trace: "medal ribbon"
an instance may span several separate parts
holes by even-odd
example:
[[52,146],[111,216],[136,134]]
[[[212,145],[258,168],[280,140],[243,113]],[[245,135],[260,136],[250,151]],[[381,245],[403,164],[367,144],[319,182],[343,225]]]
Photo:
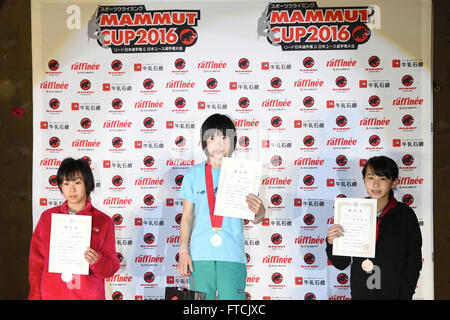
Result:
[[[377,218],[376,237],[376,242],[378,241],[379,229],[381,218],[392,208],[394,208],[397,204],[397,200],[392,196],[389,201],[388,205],[384,208],[379,218]],[[371,260],[367,258],[365,261],[367,260],[371,262]],[[364,267],[362,267],[363,269],[364,271]],[[363,262],[364,264],[364,261]]]
[[384,208],[382,213],[378,219],[377,220],[376,236],[376,240],[377,242],[378,238],[380,222],[382,218],[390,209],[395,207],[397,204],[397,200],[392,196],[389,201],[388,205]]
[[223,216],[218,216],[214,215],[215,201],[215,197],[213,183],[211,165],[207,163],[205,165],[205,178],[208,201],[211,223],[213,230],[217,231],[221,229],[222,224]]

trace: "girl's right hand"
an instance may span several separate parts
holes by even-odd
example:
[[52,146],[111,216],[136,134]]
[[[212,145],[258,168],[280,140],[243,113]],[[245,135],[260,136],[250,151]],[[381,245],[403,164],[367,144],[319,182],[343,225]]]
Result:
[[332,245],[335,238],[338,238],[344,235],[344,231],[341,225],[337,224],[335,224],[329,228],[328,231],[328,235],[327,240],[328,244]]
[[177,271],[179,276],[188,276],[194,271],[191,257],[188,252],[184,251],[186,252],[181,252],[179,253],[179,257]]

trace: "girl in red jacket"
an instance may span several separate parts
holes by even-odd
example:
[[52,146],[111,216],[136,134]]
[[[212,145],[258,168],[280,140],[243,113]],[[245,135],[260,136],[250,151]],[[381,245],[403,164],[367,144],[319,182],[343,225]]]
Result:
[[[120,267],[115,248],[115,231],[112,219],[92,206],[89,196],[95,185],[92,172],[87,162],[81,159],[68,158],[62,161],[57,173],[57,180],[58,186],[66,200],[62,205],[47,210],[43,212],[33,234],[30,246],[29,265],[29,280],[30,286],[29,299],[48,299],[53,300],[60,299],[69,300],[84,299],[105,300],[104,279],[112,276]],[[91,245],[84,253],[84,257],[89,264],[89,275],[68,275],[48,272],[51,222],[52,213],[87,215],[92,217]]]

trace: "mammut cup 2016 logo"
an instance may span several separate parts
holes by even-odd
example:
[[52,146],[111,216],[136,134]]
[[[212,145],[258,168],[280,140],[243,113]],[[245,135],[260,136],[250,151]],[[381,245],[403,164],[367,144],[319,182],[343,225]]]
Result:
[[402,117],[402,121],[403,125],[408,126],[406,127],[410,127],[414,122],[414,118],[410,115],[406,115]]
[[111,105],[113,108],[113,109],[117,110],[121,109],[123,105],[123,101],[119,98],[114,98],[111,104]]
[[91,82],[89,80],[85,79],[83,79],[80,83],[80,88],[83,90],[89,90],[91,87]]
[[154,273],[150,272],[146,272],[144,275],[144,281],[147,283],[151,283],[155,280],[155,276]]
[[152,79],[148,78],[143,81],[143,87],[148,90],[151,90],[154,86],[154,81]]
[[114,148],[119,148],[123,145],[123,141],[122,138],[118,137],[114,137],[112,141],[112,144]]
[[369,99],[368,101],[370,106],[373,107],[377,107],[380,103],[381,102],[380,98],[376,95],[372,95]]
[[[144,5],[119,5],[115,6],[99,6],[88,22],[87,33],[89,39],[94,39],[104,49],[110,48],[113,53],[145,53],[184,52],[186,48],[195,45],[199,38],[196,28],[200,19],[200,10],[180,10],[176,9],[170,10],[147,10]],[[182,65],[176,65],[178,70]]]
[[239,145],[244,148],[248,147],[250,143],[250,141],[249,137],[245,136],[243,136],[239,138]]
[[180,58],[179,58],[175,60],[174,65],[176,69],[181,70],[185,68],[186,63],[184,59]]
[[60,145],[60,139],[57,137],[52,137],[49,139],[49,143],[50,147],[55,148],[59,147]]
[[155,123],[154,119],[150,117],[146,117],[143,121],[143,124],[145,128],[149,129],[153,127]]
[[344,273],[339,273],[337,277],[337,282],[342,285],[347,283],[349,279],[348,275]]
[[175,183],[177,186],[181,186],[182,184],[182,180],[183,182],[184,175],[177,175],[175,178]]
[[402,198],[402,202],[407,205],[412,205],[414,201],[414,197],[410,194],[405,194]]
[[49,107],[54,110],[58,109],[60,106],[60,101],[58,99],[54,98],[52,98],[49,102]]
[[281,235],[282,234],[276,233],[271,236],[271,242],[276,245],[277,245],[281,244],[283,239]]
[[335,82],[338,87],[341,88],[345,87],[347,85],[347,81],[346,77],[342,76],[340,76],[336,78]]
[[367,26],[363,25],[356,25],[358,26],[354,27],[352,31],[351,30],[352,37],[358,44],[362,44],[368,41],[369,38],[371,33],[369,28]]
[[248,98],[246,97],[241,97],[238,102],[239,106],[244,109],[248,107],[250,102]]
[[314,293],[309,292],[305,294],[304,299],[305,300],[316,300],[316,297]]
[[175,102],[175,106],[179,109],[181,109],[185,107],[186,105],[186,101],[183,97],[180,97],[176,98]]
[[345,127],[347,124],[347,118],[343,115],[339,115],[336,119],[336,125],[339,127]]
[[[123,221],[123,217],[119,214],[114,214],[112,218],[115,225],[121,225]],[[122,259],[123,261],[123,256],[121,257]],[[118,257],[119,259],[119,254]]]
[[336,164],[339,166],[344,166],[346,165],[348,161],[346,156],[344,155],[341,155],[337,156],[336,160]]
[[314,59],[311,57],[307,57],[303,59],[303,66],[308,69],[313,67],[314,65]]
[[308,136],[305,136],[303,140],[303,144],[307,147],[310,147],[314,145],[315,141],[314,137],[310,135],[306,135]]
[[59,69],[59,62],[57,60],[53,59],[48,62],[48,67],[51,71],[55,71]]
[[379,136],[377,135],[373,135],[369,137],[369,144],[372,146],[378,146],[380,144],[381,140]]
[[283,281],[283,277],[281,273],[277,272],[273,274],[272,273],[271,279],[274,284],[279,284]]
[[146,234],[145,234],[143,239],[146,244],[150,244],[154,243],[155,239],[155,237],[152,233],[148,233]]
[[182,136],[178,136],[175,140],[175,145],[178,147],[184,147],[186,144],[186,139]]
[[377,56],[371,56],[368,61],[368,63],[371,67],[375,68],[376,67],[380,64],[380,58]]
[[273,127],[276,128],[280,127],[282,123],[282,121],[281,117],[277,116],[273,116],[275,117],[272,117],[270,122]]
[[181,224],[182,214],[180,213],[176,215],[174,219],[177,225],[180,225]]
[[271,198],[271,202],[272,204],[277,206],[281,205],[282,201],[282,197],[278,194],[273,194]]
[[117,175],[112,178],[112,184],[117,187],[117,186],[121,186],[123,182],[123,178],[119,175]]
[[304,262],[309,265],[313,264],[315,261],[315,257],[312,253],[308,253],[304,255]]
[[313,224],[314,224],[315,220],[315,217],[311,214],[306,214],[303,219],[304,223],[309,226]]
[[119,291],[115,291],[112,295],[112,300],[123,300],[123,294]]
[[179,36],[181,43],[185,45],[186,46],[191,46],[195,44],[197,40],[198,36],[196,31],[192,28],[188,27],[189,28],[185,28],[180,31]]
[[410,75],[406,75],[402,77],[402,81],[401,79],[403,85],[407,87],[411,86],[414,82],[414,80],[412,76]]
[[[145,205],[149,206],[153,205],[155,200],[153,195],[149,194],[148,194],[144,196],[143,201]],[[154,241],[154,238],[153,239]]]
[[51,175],[48,180],[49,184],[52,186],[57,186],[57,182],[56,175]]
[[210,89],[215,89],[217,87],[218,83],[216,79],[214,78],[209,78],[206,82],[207,87]]
[[305,175],[303,179],[303,183],[307,186],[312,186],[314,184],[315,180],[315,178],[311,175],[307,174],[309,175]]
[[154,165],[155,161],[155,159],[151,156],[146,156],[143,161],[143,164],[147,167],[152,167]]
[[277,155],[276,155],[271,158],[271,164],[276,167],[280,166],[282,164],[282,160],[281,156]]
[[414,157],[412,155],[408,154],[407,154],[402,157],[402,163],[406,166],[411,166],[414,162]]
[[238,65],[240,69],[244,70],[248,68],[250,64],[248,59],[246,58],[242,58],[238,61]]
[[117,71],[121,70],[122,66],[122,62],[119,60],[113,60],[111,64],[111,68],[115,71]]
[[312,107],[314,104],[314,98],[310,96],[308,96],[304,98],[303,101],[304,106],[308,108]]
[[87,129],[90,128],[92,123],[90,119],[88,118],[84,118],[80,120],[80,125],[83,129]]
[[[257,25],[257,30],[258,36],[265,37],[270,44],[276,46],[280,46],[283,51],[318,50],[355,50],[361,45],[369,41],[371,34],[370,26],[374,26],[373,22],[378,14],[379,9],[377,6],[343,7],[318,7],[317,2],[284,2],[282,3],[269,3],[258,20]],[[308,61],[303,65],[307,68],[312,68],[311,61]]]
[[277,77],[275,77],[271,79],[270,83],[271,87],[276,89],[281,87],[282,82],[281,78]]

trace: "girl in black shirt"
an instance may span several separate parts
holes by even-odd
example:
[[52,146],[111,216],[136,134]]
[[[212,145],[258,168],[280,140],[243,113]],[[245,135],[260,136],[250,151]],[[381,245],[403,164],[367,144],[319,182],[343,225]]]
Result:
[[350,265],[351,291],[352,299],[412,299],[422,266],[422,259],[421,250],[422,242],[421,233],[417,218],[413,210],[408,206],[396,200],[394,196],[393,189],[398,185],[398,167],[392,159],[382,156],[369,159],[364,167],[362,172],[366,190],[370,198],[377,199],[377,237],[375,258],[367,258],[340,256],[332,256],[333,239],[343,236],[345,230],[338,224],[333,225],[328,231],[326,251],[328,258],[335,268],[342,270]]

